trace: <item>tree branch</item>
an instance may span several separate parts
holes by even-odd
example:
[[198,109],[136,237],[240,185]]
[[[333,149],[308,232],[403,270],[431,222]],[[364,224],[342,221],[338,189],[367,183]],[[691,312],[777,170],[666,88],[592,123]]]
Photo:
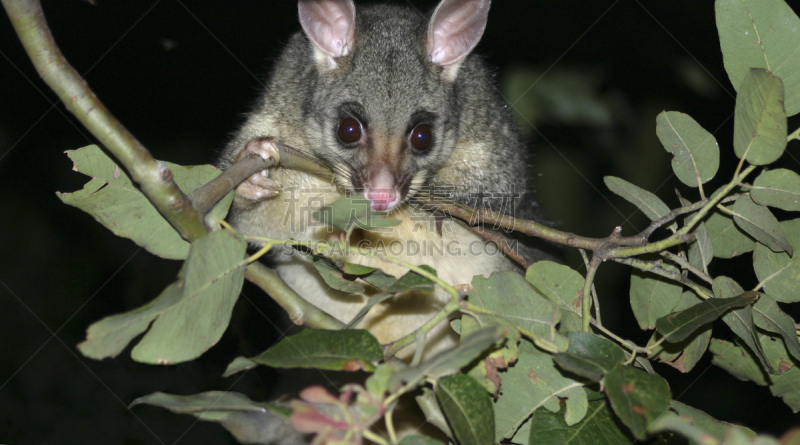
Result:
[[203,222],[203,215],[192,207],[191,201],[174,182],[172,173],[166,165],[154,159],[148,151],[107,109],[91,90],[87,84],[68,62],[58,48],[48,27],[38,0],[2,0],[3,5],[28,55],[41,77],[59,97],[66,107],[100,142],[121,163],[151,202],[185,239],[190,241],[200,238],[208,232]]

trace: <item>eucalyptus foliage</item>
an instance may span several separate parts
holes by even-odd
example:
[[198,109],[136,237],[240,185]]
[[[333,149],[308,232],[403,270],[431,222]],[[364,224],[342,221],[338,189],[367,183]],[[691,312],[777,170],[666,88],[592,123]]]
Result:
[[[767,387],[794,411],[800,411],[800,350],[796,322],[782,308],[800,301],[800,267],[794,253],[800,249],[800,219],[779,220],[771,209],[800,212],[800,175],[791,170],[769,168],[799,134],[787,127],[787,117],[800,112],[800,20],[784,0],[716,0],[717,25],[726,69],[737,93],[732,147],[720,147],[713,135],[686,114],[671,110],[658,115],[656,132],[666,151],[673,155],[672,166],[678,180],[701,198],[693,203],[681,198],[673,208],[654,194],[620,178],[606,177],[607,188],[633,204],[653,221],[669,218],[662,240],[685,236],[688,242],[651,243],[649,249],[611,258],[635,268],[628,297],[638,326],[653,335],[646,347],[618,337],[601,325],[598,307],[591,321],[590,291],[593,273],[586,277],[563,265],[545,261],[531,265],[524,275],[509,272],[475,277],[470,287],[456,289],[440,281],[431,267],[413,267],[405,276],[393,277],[380,270],[332,261],[311,246],[307,250],[325,283],[340,292],[373,292],[363,310],[341,331],[306,331],[286,338],[258,356],[238,359],[229,366],[226,376],[259,365],[286,368],[311,367],[328,370],[369,372],[365,383],[346,385],[335,395],[320,387],[309,387],[287,407],[253,402],[241,394],[209,392],[188,397],[157,393],[135,400],[224,424],[242,441],[259,440],[246,434],[266,411],[285,416],[301,431],[316,434],[320,442],[371,440],[380,443],[431,444],[440,442],[421,436],[383,438],[371,432],[371,426],[384,420],[392,433],[391,414],[400,395],[416,392],[429,421],[460,444],[492,444],[503,440],[521,444],[577,443],[628,444],[633,439],[671,432],[699,443],[748,443],[756,434],[744,427],[721,422],[674,399],[666,380],[653,371],[650,361],[660,361],[688,373],[708,350],[715,364],[738,378]],[[195,359],[217,342],[228,324],[244,278],[246,235],[220,229],[188,246],[114,163],[95,146],[69,152],[77,170],[93,178],[82,191],[58,195],[64,202],[87,211],[117,235],[129,238],[158,256],[186,260],[177,280],[146,306],[93,323],[79,348],[85,356],[97,359],[116,356],[145,332],[131,352],[133,360],[157,365]],[[400,344],[423,348],[428,326],[397,344],[381,345],[368,332],[355,329],[369,309],[407,292],[431,292],[438,285],[453,296],[436,320],[451,323],[461,336],[461,345],[407,366],[390,357]],[[735,277],[709,275],[708,265],[716,259],[751,255],[758,286],[745,290]],[[318,212],[318,219],[349,233],[353,214],[365,209],[348,198]],[[178,184],[191,191],[218,174],[211,167],[172,167]],[[363,217],[374,225],[357,224],[363,230],[392,226],[396,220]],[[720,171],[720,155],[736,156],[740,161],[734,171]],[[720,324],[726,324],[736,337],[733,342],[716,337]],[[711,179],[729,181],[717,190],[703,190]],[[230,198],[213,211],[221,217]],[[661,252],[661,260],[646,255]]]

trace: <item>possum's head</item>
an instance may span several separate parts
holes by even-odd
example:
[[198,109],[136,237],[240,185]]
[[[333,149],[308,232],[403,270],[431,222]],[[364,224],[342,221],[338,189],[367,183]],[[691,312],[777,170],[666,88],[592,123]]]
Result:
[[300,21],[313,51],[315,75],[311,93],[303,105],[306,121],[305,131],[315,156],[332,168],[339,186],[365,195],[374,210],[390,211],[417,193],[448,160],[455,146],[460,112],[454,82],[461,64],[478,42],[484,31],[490,0],[443,0],[429,18],[410,8],[376,6],[356,11],[352,0],[299,0]]

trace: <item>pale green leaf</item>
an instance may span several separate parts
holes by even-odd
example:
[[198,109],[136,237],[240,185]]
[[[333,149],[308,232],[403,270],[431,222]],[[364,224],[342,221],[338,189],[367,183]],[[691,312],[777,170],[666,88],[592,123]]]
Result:
[[334,227],[347,232],[355,228],[360,228],[369,231],[374,231],[379,232],[391,230],[387,228],[400,224],[399,220],[393,219],[388,217],[383,213],[372,210],[370,201],[360,195],[348,195],[325,207],[313,213],[314,218],[329,227]]
[[[654,352],[653,356],[684,373],[688,372],[695,366],[707,349],[711,336],[711,323],[698,330],[692,335],[682,341],[674,343],[665,340]],[[692,291],[686,291],[681,296],[680,300],[673,311],[683,311],[703,301]],[[657,334],[654,334],[654,338],[661,337]]]
[[717,366],[725,370],[735,377],[741,380],[749,380],[759,385],[768,385],[767,375],[749,348],[745,349],[726,341],[716,339],[712,339],[709,346],[709,350],[713,355],[712,363]]
[[584,420],[572,426],[567,425],[564,419],[564,410],[555,413],[545,410],[537,410],[533,415],[529,423],[530,435],[527,444],[532,445],[630,445],[634,441],[627,431],[620,427],[613,414],[606,399],[602,399],[589,402],[588,412]]
[[195,359],[218,341],[227,327],[234,304],[238,297],[244,278],[246,242],[237,234],[224,230],[211,233],[192,244],[189,256],[179,274],[179,280],[166,288],[158,298],[142,307],[126,313],[112,316],[95,323],[88,328],[86,340],[77,346],[86,357],[98,359],[117,356],[131,340],[150,326],[149,331],[133,349],[132,359],[142,362],[156,364],[172,364]]
[[[764,368],[769,372],[773,372],[771,365],[766,361],[761,345],[756,339],[756,335],[755,326],[753,321],[752,306],[745,306],[743,308],[731,311],[725,314],[722,319],[731,329],[753,352]],[[716,297],[725,299],[744,294],[744,291],[741,286],[729,277],[721,276],[715,279],[712,285],[713,290]]]
[[380,345],[376,339],[365,330],[346,330],[334,331],[306,329],[298,334],[286,337],[266,351],[250,359],[254,362],[268,366],[283,368],[304,368],[353,371],[365,370],[370,371],[374,370],[374,365],[383,359],[383,353]]
[[442,409],[452,428],[459,443],[465,445],[491,445],[495,444],[494,412],[491,399],[482,386],[469,376],[461,374],[441,378],[436,387],[436,394]]
[[503,376],[501,394],[495,405],[497,438],[515,438],[514,441],[523,440],[530,434],[530,422],[525,422],[536,409],[544,408],[552,412],[558,412],[560,408],[559,398],[566,401],[565,422],[572,426],[584,418],[588,408],[588,398],[581,384],[562,374],[556,367],[550,354],[541,352],[524,340],[520,345],[520,354],[518,360]]
[[226,378],[237,373],[251,369],[256,367],[258,364],[254,362],[247,358],[241,356],[234,359],[227,367],[225,371],[222,376]]
[[737,199],[732,209],[734,220],[736,224],[758,241],[776,252],[785,251],[791,256],[793,251],[792,247],[786,237],[776,217],[771,213],[767,207],[756,204],[748,195],[743,195]]
[[[764,285],[765,290],[771,297],[780,302],[787,303],[800,302],[800,256],[793,258],[783,252],[775,252],[760,244],[756,247],[753,257],[754,269],[758,278]],[[795,248],[800,247],[800,218],[780,223],[782,230],[790,244]]]
[[800,175],[791,170],[783,169],[774,169],[776,170],[765,171],[756,178],[750,192],[753,200],[759,204],[766,206],[776,207],[788,211],[800,211]]
[[671,314],[656,320],[656,329],[671,342],[677,342],[685,339],[701,327],[721,317],[724,312],[751,304],[756,301],[758,294],[751,291],[739,296],[724,299],[718,298],[706,300],[682,311]]
[[558,335],[554,328],[560,319],[560,314],[556,305],[536,292],[530,284],[518,274],[513,272],[493,273],[488,279],[481,276],[475,276],[472,283],[474,290],[468,293],[468,298],[470,302],[493,312],[519,326],[549,340],[555,340]]
[[[280,405],[254,402],[242,394],[226,391],[211,391],[188,396],[184,396],[161,393],[155,393],[136,399],[131,405],[145,404],[162,407],[179,414],[190,414],[201,420],[219,423],[229,431],[241,443],[273,443],[276,439],[298,443],[302,441],[302,434],[296,431],[287,420],[292,411],[288,408]],[[270,424],[270,428],[263,427]]]
[[765,165],[776,161],[783,153],[787,143],[787,122],[783,104],[784,96],[783,85],[780,79],[762,69],[752,69],[745,77],[741,85],[737,96],[734,123],[734,149],[737,156],[754,165]]
[[729,428],[739,428],[746,432],[752,439],[756,436],[755,432],[744,427],[715,419],[702,411],[684,404],[673,399],[670,403],[670,408],[678,413],[677,414],[704,432],[711,435],[720,442],[722,442]]
[[781,336],[784,342],[785,347],[795,359],[800,360],[800,343],[796,329],[796,323],[791,317],[780,309],[774,299],[768,295],[762,294],[757,302],[753,306],[753,318],[755,325],[769,332],[775,333]]
[[[630,299],[633,312],[641,328],[646,330],[655,328],[656,320],[671,313],[681,298],[682,288],[680,284],[662,277],[638,271],[634,271],[631,276]],[[667,270],[678,271],[672,265],[663,265]]]
[[711,240],[711,236],[704,222],[701,222],[697,227],[694,233],[696,238],[689,246],[688,256],[689,262],[700,270],[705,270],[706,266],[710,263],[714,255],[713,244]]
[[328,286],[335,290],[348,293],[359,293],[364,292],[364,286],[354,281],[359,277],[345,275],[330,259],[313,255],[312,261],[320,275]]
[[738,227],[735,223],[732,217],[723,213],[716,208],[705,221],[705,224],[710,236],[713,249],[713,256],[720,258],[732,258],[751,251],[755,248],[756,242]]
[[719,165],[719,148],[716,140],[713,135],[701,127],[696,121],[686,114],[675,112],[661,112],[657,118],[657,134],[665,149],[673,155],[672,168],[679,180],[691,187],[696,187],[707,182],[716,175]]
[[604,181],[609,190],[635,205],[638,208],[651,220],[656,220],[670,213],[669,207],[659,198],[654,194],[619,178],[607,176]]
[[504,337],[505,328],[493,325],[462,337],[460,344],[439,353],[415,366],[406,368],[392,376],[388,387],[393,388],[404,382],[412,387],[427,378],[435,379],[456,373],[469,364],[492,346],[500,342]]
[[584,277],[574,270],[564,265],[549,261],[539,261],[532,264],[527,270],[525,278],[538,292],[554,303],[561,311],[561,331],[577,331],[582,329],[582,295],[584,283]]
[[[73,169],[93,178],[81,190],[71,193],[57,193],[58,197],[65,203],[85,211],[118,236],[130,239],[153,254],[168,259],[185,259],[189,252],[189,243],[167,222],[150,202],[133,183],[124,171],[97,146],[94,145],[66,152],[74,164]],[[210,165],[184,167],[175,164],[165,163],[172,171],[175,181],[186,194],[204,185],[219,175],[221,171]],[[232,192],[212,209],[210,215],[223,219],[233,198]]]
[[766,68],[784,81],[786,90],[786,109],[789,116],[800,112],[800,28],[800,21],[785,0],[716,0],[716,19],[725,68],[734,87],[738,90],[751,68]]
[[643,371],[627,366],[618,365],[604,377],[605,390],[612,408],[619,418],[631,431],[635,437],[642,439],[646,436],[649,425],[667,410],[671,398],[669,386],[663,378],[657,375],[651,375]]

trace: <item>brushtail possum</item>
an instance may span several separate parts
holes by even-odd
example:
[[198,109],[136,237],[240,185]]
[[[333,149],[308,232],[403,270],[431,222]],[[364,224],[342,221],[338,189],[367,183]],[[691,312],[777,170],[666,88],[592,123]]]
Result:
[[[519,268],[495,247],[461,225],[442,220],[415,204],[415,198],[427,190],[471,206],[492,206],[494,210],[528,219],[537,218],[535,206],[528,197],[530,170],[523,141],[493,82],[492,74],[479,57],[471,54],[484,32],[491,0],[442,0],[432,13],[424,14],[407,6],[377,5],[356,8],[352,0],[300,0],[298,9],[302,31],[293,36],[275,64],[264,92],[220,157],[218,164],[224,170],[249,153],[262,154],[265,146],[276,141],[304,153],[334,171],[334,183],[301,172],[278,168],[256,174],[237,187],[229,221],[242,233],[280,239],[327,240],[331,233],[312,218],[312,212],[351,191],[362,194],[373,211],[385,212],[402,223],[384,232],[364,232],[350,241],[383,248],[383,252],[411,264],[432,266],[444,281],[453,285],[471,283],[473,276]],[[283,250],[272,258],[281,277],[300,295],[343,322],[349,322],[363,306],[369,296],[346,294],[329,289],[306,257]],[[384,344],[416,330],[443,306],[447,297],[437,294],[398,295],[371,309],[359,327],[367,329]],[[455,338],[446,322],[428,335],[426,355],[454,344]],[[340,260],[379,268],[397,277],[408,271],[371,257],[343,254]],[[517,244],[530,261],[542,253]]]

